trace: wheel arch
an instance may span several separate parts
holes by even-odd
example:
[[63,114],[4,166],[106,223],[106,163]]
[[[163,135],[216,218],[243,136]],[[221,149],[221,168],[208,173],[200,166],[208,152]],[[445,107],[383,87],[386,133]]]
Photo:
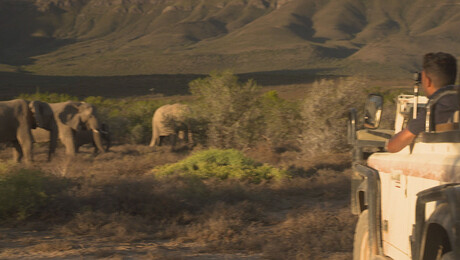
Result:
[[438,250],[441,249],[443,254],[444,254],[453,250],[453,243],[455,236],[453,229],[453,222],[452,217],[449,211],[448,203],[442,203],[438,205],[427,221],[426,226],[422,239],[422,244],[421,248],[422,252],[422,260],[436,259],[436,255],[438,254]]

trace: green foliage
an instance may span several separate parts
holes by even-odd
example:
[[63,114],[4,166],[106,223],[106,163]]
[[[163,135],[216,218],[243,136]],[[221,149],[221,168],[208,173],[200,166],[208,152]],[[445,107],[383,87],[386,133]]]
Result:
[[36,100],[45,102],[50,103],[56,103],[63,102],[71,100],[73,101],[77,101],[79,100],[77,97],[73,96],[63,93],[53,93],[45,92],[43,93],[38,90],[33,94],[22,94],[18,96],[18,98],[28,100]]
[[261,180],[278,179],[289,176],[287,172],[265,164],[260,164],[245,156],[239,151],[232,149],[225,150],[213,149],[199,152],[177,163],[167,165],[158,167],[153,170],[153,173],[158,176],[167,176],[177,174],[183,176],[188,176],[197,177],[202,179],[215,178],[222,179],[222,180],[231,178],[233,179],[248,180],[254,182],[260,182]]
[[92,104],[96,106],[102,122],[108,122],[112,134],[117,141],[146,144],[150,140],[151,134],[151,130],[152,118],[154,111],[165,103],[165,101],[146,100],[126,99],[121,100],[113,99],[108,99],[101,97],[87,97],[84,101]]
[[270,143],[272,147],[280,147],[294,143],[301,132],[301,128],[299,126],[301,123],[299,104],[295,102],[290,102],[279,97],[277,91],[267,91],[261,98],[260,106],[263,116],[264,127],[262,132],[264,136]]
[[261,121],[262,117],[258,105],[258,93],[259,87],[251,80],[245,83],[240,83],[236,77],[229,71],[211,73],[209,77],[194,80],[189,84],[191,93],[199,99],[193,105],[192,109],[198,122],[204,122],[208,144],[220,148],[240,148],[252,145],[260,137]]
[[50,200],[50,195],[46,191],[47,176],[41,172],[36,170],[18,169],[14,169],[10,173],[8,169],[13,169],[10,166],[2,167],[0,174],[0,220],[10,219],[23,220],[40,212],[40,211]]

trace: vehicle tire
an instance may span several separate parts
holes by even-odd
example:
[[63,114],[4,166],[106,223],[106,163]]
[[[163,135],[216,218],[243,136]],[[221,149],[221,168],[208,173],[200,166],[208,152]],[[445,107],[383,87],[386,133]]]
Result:
[[443,256],[442,254],[441,260],[455,260],[454,252],[453,251],[449,251],[451,252],[445,253]]
[[368,209],[361,212],[355,231],[354,239],[353,254],[353,260],[371,260],[373,255],[375,255],[375,246],[369,245],[369,222]]

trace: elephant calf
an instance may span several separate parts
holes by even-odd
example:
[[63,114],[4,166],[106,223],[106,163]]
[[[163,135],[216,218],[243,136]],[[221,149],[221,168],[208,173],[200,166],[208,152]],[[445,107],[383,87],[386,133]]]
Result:
[[155,112],[152,119],[152,138],[149,146],[152,147],[157,146],[155,145],[161,146],[162,140],[165,137],[170,137],[171,143],[171,149],[173,150],[175,146],[177,138],[183,133],[188,139],[189,143],[193,143],[191,130],[190,125],[187,121],[187,115],[191,114],[191,110],[188,105],[177,103],[173,104],[170,104],[159,107]]

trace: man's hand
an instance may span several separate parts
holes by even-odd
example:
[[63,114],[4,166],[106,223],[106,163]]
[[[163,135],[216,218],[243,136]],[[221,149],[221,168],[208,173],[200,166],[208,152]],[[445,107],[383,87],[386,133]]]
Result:
[[406,128],[391,138],[388,143],[386,148],[388,152],[394,153],[397,152],[401,151],[403,148],[412,143],[416,136]]

